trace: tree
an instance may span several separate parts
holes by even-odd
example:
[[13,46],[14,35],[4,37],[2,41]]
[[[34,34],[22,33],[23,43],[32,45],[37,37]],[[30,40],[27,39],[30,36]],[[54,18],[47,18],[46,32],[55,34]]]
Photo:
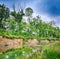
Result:
[[9,16],[9,8],[5,7],[5,5],[3,4],[1,5],[0,3],[0,28],[2,28],[3,27],[2,20],[6,20]]
[[28,16],[28,19],[30,23],[30,19],[33,13],[33,9],[29,7],[25,9],[25,15]]
[[25,9],[26,16],[31,16],[33,12],[32,8],[29,7]]
[[21,22],[24,15],[23,9],[22,9],[17,13],[17,17],[16,17],[18,22]]
[[13,7],[13,11],[11,13],[12,16],[14,16],[16,22],[19,23],[20,23],[24,15],[23,9],[22,8],[17,12],[16,13],[15,6],[14,4]]

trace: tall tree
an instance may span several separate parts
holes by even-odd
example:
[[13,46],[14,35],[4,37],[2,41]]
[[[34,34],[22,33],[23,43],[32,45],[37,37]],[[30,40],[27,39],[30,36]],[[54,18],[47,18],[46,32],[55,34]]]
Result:
[[33,13],[33,9],[29,7],[25,9],[25,15],[28,16],[28,20],[30,23],[30,19]]
[[23,9],[21,7],[18,12],[16,12],[15,8],[16,9],[14,4],[13,6],[13,11],[11,13],[12,16],[14,16],[15,20],[17,23],[21,22],[22,19],[24,15]]
[[3,4],[1,5],[0,3],[0,28],[4,27],[3,26],[2,24],[2,20],[6,20],[9,16],[9,8],[5,7],[5,5]]

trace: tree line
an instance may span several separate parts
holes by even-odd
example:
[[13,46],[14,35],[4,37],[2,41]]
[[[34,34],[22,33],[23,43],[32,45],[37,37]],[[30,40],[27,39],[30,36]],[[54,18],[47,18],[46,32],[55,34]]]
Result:
[[[34,12],[32,8],[28,7],[25,9],[25,13],[23,8],[22,10],[22,8],[18,11],[15,10],[15,4],[13,7],[13,11],[9,11],[11,10],[3,4],[0,4],[0,35],[4,36],[13,37],[23,37],[27,39],[28,38],[60,38],[60,28],[58,27],[53,27],[55,26],[55,22],[53,21],[47,23],[42,21],[40,16],[32,17],[33,12]],[[24,15],[25,16],[27,17],[27,21],[26,23],[25,21],[26,19],[23,19]],[[17,6],[17,8],[18,8],[18,7]]]

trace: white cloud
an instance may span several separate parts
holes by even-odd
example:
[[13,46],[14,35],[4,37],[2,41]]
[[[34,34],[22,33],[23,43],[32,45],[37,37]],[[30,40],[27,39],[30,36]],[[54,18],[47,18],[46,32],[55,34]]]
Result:
[[54,17],[50,16],[46,14],[41,14],[33,13],[33,17],[35,17],[39,15],[40,17],[41,15],[41,19],[45,22],[47,22],[54,21],[56,26],[60,27],[60,16]]
[[60,28],[60,16],[56,16],[55,18],[54,16],[54,21],[56,22],[56,26],[59,26]]

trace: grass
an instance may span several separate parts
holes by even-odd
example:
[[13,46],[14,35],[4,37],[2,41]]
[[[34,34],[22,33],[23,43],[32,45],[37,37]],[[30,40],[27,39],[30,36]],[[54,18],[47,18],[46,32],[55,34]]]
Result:
[[44,48],[41,53],[41,59],[60,59],[60,42],[56,43],[50,44],[45,47]]
[[32,50],[33,49],[28,48],[24,48],[22,49],[17,49],[8,51],[0,55],[0,59],[3,59],[7,57],[5,56],[9,56],[9,59],[14,59],[16,55],[18,58],[18,56],[22,56],[22,58],[24,53],[25,55],[30,53]]
[[[45,44],[47,43],[41,43],[38,45],[43,45],[41,46],[45,48],[42,49],[42,52],[40,51],[35,50],[37,49],[37,46],[34,50],[32,47],[32,49],[27,47],[21,48],[23,49],[17,49],[8,51],[2,54],[0,54],[0,59],[60,59],[60,41],[59,43],[49,44],[51,43]],[[9,31],[5,32],[5,31],[0,29],[0,36],[4,36],[10,38],[23,38],[24,40],[24,42],[28,40],[30,38],[35,38],[39,40],[43,40],[41,39],[46,40],[46,39],[49,40],[60,40],[60,37],[59,39],[57,38],[41,37],[35,36],[34,36],[27,34],[26,35],[21,33],[17,33],[19,32],[15,33]],[[44,47],[46,44],[48,46]],[[41,49],[40,46],[39,49]],[[34,53],[34,51],[35,51],[35,52]],[[40,52],[41,52],[41,53],[40,54]]]
[[26,47],[22,49],[17,49],[8,51],[2,54],[0,54],[0,59],[36,59],[34,58],[39,59],[39,57],[37,51],[35,49],[27,48]]
[[[25,47],[21,49],[17,49],[6,51],[5,53],[1,54],[0,55],[0,59],[60,59],[60,42],[56,42],[58,43],[45,44],[43,45],[42,43],[42,46],[39,46],[34,48],[33,47],[31,48],[26,47],[28,46],[23,46]],[[41,48],[42,47],[42,50]]]
[[52,37],[41,37],[37,35],[33,35],[29,33],[24,33],[17,31],[17,32],[9,30],[7,31],[3,30],[5,29],[0,29],[0,36],[4,36],[10,38],[23,38],[24,40],[28,40],[30,38],[35,38],[39,40],[42,39],[46,40],[44,39],[53,40],[60,40],[60,38]]

